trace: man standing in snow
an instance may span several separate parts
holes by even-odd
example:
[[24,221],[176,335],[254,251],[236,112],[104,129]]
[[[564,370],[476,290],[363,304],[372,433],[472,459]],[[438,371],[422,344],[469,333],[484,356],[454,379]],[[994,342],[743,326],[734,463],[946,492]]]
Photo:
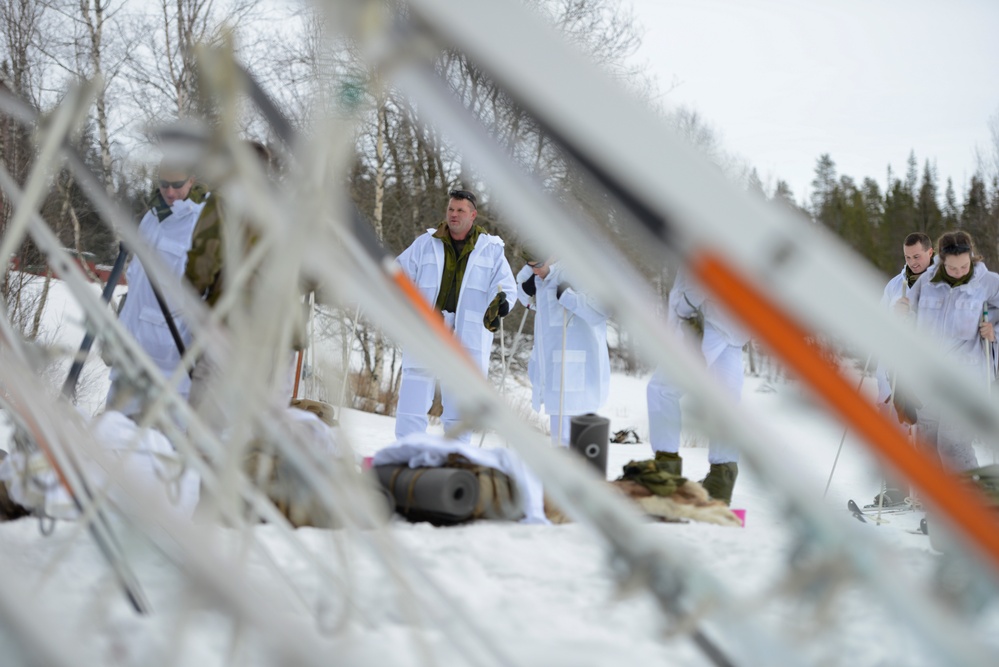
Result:
[[[933,263],[934,257],[931,239],[925,233],[915,232],[908,235],[904,240],[903,247],[904,265],[900,273],[890,280],[886,286],[882,298],[882,305],[893,312],[908,313],[909,309],[908,291]],[[889,377],[888,369],[879,363],[875,373],[878,386],[878,407],[892,418],[897,418],[900,423],[914,424],[915,418],[914,409],[907,410],[904,401],[897,403],[898,396]],[[880,492],[875,496],[873,504],[889,506],[903,503],[908,494],[904,484],[890,480],[886,485],[883,500]],[[900,416],[898,407],[903,408]]]
[[564,446],[568,444],[571,417],[599,410],[607,399],[610,369],[606,338],[607,314],[588,298],[567,284],[560,264],[550,259],[545,261],[529,261],[517,275],[518,297],[522,304],[535,310],[534,331],[534,345],[529,362],[528,372],[532,385],[532,401],[534,409],[540,412],[542,404],[550,418],[552,442]]
[[[881,305],[893,311],[901,309],[904,314],[908,312],[909,301],[907,297],[908,291],[922,274],[932,265],[934,256],[931,239],[925,234],[920,232],[908,234],[904,241],[903,250],[905,264],[901,272],[889,281],[884,290]],[[878,405],[886,405],[891,397],[892,389],[887,369],[879,364],[876,373],[878,385]],[[894,408],[888,407],[892,411],[894,417]]]
[[[165,160],[159,166],[159,186],[147,212],[139,223],[139,234],[154,249],[170,272],[179,279],[184,272],[193,229],[204,204],[205,190],[196,184],[191,167],[173,164]],[[129,289],[119,315],[120,323],[129,331],[166,377],[171,377],[179,364],[180,354],[157,298],[155,288],[140,261],[136,259],[130,263],[126,273]],[[113,366],[110,374],[111,384],[106,403],[108,409],[116,409],[131,417],[139,414],[145,406],[138,395],[127,388],[119,370]],[[190,334],[182,319],[175,315],[174,319],[184,344],[190,344]],[[177,390],[186,398],[191,384],[185,374]]]
[[[417,286],[426,300],[432,304],[486,375],[494,333],[510,308],[505,294],[514,292],[515,283],[511,269],[504,255],[504,241],[474,223],[477,216],[476,196],[467,190],[452,190],[450,194],[445,222],[421,235],[397,258],[401,267]],[[398,438],[414,432],[425,432],[428,421],[427,413],[433,401],[436,377],[407,351],[404,355],[395,431]],[[444,429],[448,432],[461,421],[454,401],[447,391],[442,391]],[[458,439],[468,442],[472,434],[465,432]]]
[[[723,312],[717,304],[707,297],[687,277],[682,268],[678,273],[668,299],[668,325],[686,338],[702,356],[709,370],[728,390],[736,401],[740,400],[744,378],[742,351],[750,336]],[[678,475],[682,473],[682,459],[678,453],[681,429],[681,415],[680,400],[684,392],[668,380],[659,370],[648,383],[647,399],[651,445],[657,462],[666,463],[668,471]],[[713,498],[730,503],[738,471],[739,451],[730,444],[712,439],[709,444],[709,471],[702,484]]]

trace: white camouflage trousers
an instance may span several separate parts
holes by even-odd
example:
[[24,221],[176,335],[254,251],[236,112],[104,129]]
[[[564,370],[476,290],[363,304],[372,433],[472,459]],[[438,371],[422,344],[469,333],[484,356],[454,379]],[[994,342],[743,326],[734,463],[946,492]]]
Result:
[[[413,433],[425,433],[428,425],[428,412],[433,402],[436,379],[430,372],[419,368],[403,368],[396,414],[395,434],[398,439]],[[441,419],[446,434],[460,422],[460,414],[457,407],[457,403],[449,393],[442,389],[442,401],[443,411]],[[467,430],[455,439],[461,442],[471,442],[471,432]]]
[[[678,452],[682,425],[680,401],[684,393],[682,389],[671,383],[661,371],[657,371],[648,384],[647,395],[650,441],[653,451]],[[706,325],[700,349],[709,370],[729,391],[737,403],[740,399],[744,380],[742,349],[729,344],[715,328]],[[715,464],[719,463],[738,462],[739,454],[737,448],[727,442],[720,442],[713,437],[709,443],[709,463]]]
[[945,467],[957,472],[961,472],[979,467],[972,442],[971,433],[964,427],[963,423],[947,410],[943,410],[937,405],[927,405],[917,411],[917,435],[923,442],[935,447],[940,460]]

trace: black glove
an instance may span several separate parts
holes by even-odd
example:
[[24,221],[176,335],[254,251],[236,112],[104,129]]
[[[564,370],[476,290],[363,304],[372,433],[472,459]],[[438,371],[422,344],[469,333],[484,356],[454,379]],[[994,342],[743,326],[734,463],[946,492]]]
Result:
[[895,409],[897,418],[900,424],[907,425],[913,425],[917,423],[917,410],[923,407],[921,401],[902,391],[897,386],[895,391],[890,398]]
[[509,312],[510,306],[505,293],[500,291],[486,309],[483,319],[483,324],[488,331],[493,332],[498,330],[501,318],[506,316]]
[[530,297],[536,296],[536,284],[535,279],[536,277],[533,273],[526,281],[521,284],[523,291]]
[[572,288],[568,283],[562,282],[557,285],[556,292],[556,296],[557,300],[560,299],[562,295],[566,290]]

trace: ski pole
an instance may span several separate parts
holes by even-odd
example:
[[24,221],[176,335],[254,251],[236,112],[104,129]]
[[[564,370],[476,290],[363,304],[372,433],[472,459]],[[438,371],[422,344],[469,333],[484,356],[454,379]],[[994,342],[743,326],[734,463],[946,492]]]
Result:
[[501,361],[501,365],[505,371],[501,375],[500,393],[502,394],[503,390],[503,385],[505,381],[506,358],[505,337],[505,332],[503,323],[505,318],[500,318],[499,330]]
[[[843,431],[826,486],[823,495],[823,499],[827,495],[845,440],[849,428],[845,426]],[[859,394],[867,374],[872,357],[872,355],[868,355],[864,368],[857,386],[857,391]]]
[[307,357],[309,361],[310,374],[306,379],[308,386],[304,388],[304,392],[307,397],[316,397],[315,349],[313,343],[315,339],[316,297],[315,291],[309,293],[309,312],[307,330],[307,339],[309,343],[307,350]]
[[501,377],[500,388],[501,395],[505,389],[505,380],[507,376],[508,369],[518,348],[521,337],[528,313],[530,309],[526,305],[517,331],[504,365]]
[[[62,389],[62,395],[75,400],[76,386],[87,357],[95,339],[95,333],[88,330],[81,344]],[[110,303],[114,290],[123,272],[128,255],[124,243],[120,243],[118,254],[109,275],[101,296],[102,300],[106,303]]]
[[567,336],[568,314],[568,309],[563,307],[563,316],[562,339],[561,356],[560,373],[561,371],[560,383],[558,437],[558,446],[562,446],[563,427],[564,415],[563,417],[564,401],[565,361],[565,357]]
[[297,358],[295,376],[293,388],[292,400],[297,399],[303,361],[303,350],[297,350]]
[[[982,338],[985,361],[986,381],[987,394],[991,397],[992,389],[992,366],[991,343],[987,339]],[[983,303],[982,323],[990,323],[990,315],[987,302]]]
[[[982,337],[982,343],[985,360],[985,369],[987,394],[990,398],[992,394],[993,374],[993,363],[991,351],[992,343],[988,340]],[[983,302],[982,322],[986,323],[990,323],[990,314],[988,308],[988,302]],[[993,465],[997,462],[997,456],[995,446],[992,450]]]
[[306,350],[311,349],[313,329],[314,301],[315,292],[310,292],[308,296],[308,301],[310,309],[305,334],[306,338],[303,348],[297,351],[297,357],[295,375],[293,387],[292,400],[298,399],[300,382],[302,374],[303,364]]
[[[186,354],[186,347],[181,336],[174,317],[167,304],[162,294],[150,276],[150,287],[159,306],[177,349],[181,358]],[[189,375],[191,371],[189,368]]]
[[[499,328],[500,340],[501,364],[503,371],[501,376],[500,391],[501,395],[503,392],[503,386],[505,382],[506,371],[507,365],[505,345],[504,328],[503,322],[504,318],[500,318]],[[479,445],[480,449],[483,445],[486,434],[486,429],[483,429],[480,439]]]
[[[505,390],[505,383],[509,367],[516,353],[519,348],[519,344],[528,313],[530,309],[525,306],[523,314],[512,344],[503,364],[499,391],[502,395]],[[480,439],[479,447],[483,446],[485,435],[484,431]],[[503,338],[502,320],[501,323],[501,352],[502,354]]]
[[338,406],[338,413],[337,417],[340,418],[340,412],[346,399],[346,393],[349,375],[349,359],[353,341],[355,334],[360,311],[360,304],[357,304],[351,326],[351,332],[346,342],[346,351],[344,356],[343,375],[339,397]]

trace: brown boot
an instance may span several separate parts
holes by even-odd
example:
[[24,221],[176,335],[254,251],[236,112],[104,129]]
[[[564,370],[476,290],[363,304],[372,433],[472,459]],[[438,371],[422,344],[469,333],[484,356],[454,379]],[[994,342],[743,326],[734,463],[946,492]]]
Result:
[[738,464],[734,462],[729,463],[711,464],[708,474],[701,482],[702,485],[712,498],[723,501],[726,505],[730,504],[735,482],[738,475]]
[[678,476],[682,476],[682,459],[678,453],[673,452],[657,451],[655,454],[655,461],[657,469]]

